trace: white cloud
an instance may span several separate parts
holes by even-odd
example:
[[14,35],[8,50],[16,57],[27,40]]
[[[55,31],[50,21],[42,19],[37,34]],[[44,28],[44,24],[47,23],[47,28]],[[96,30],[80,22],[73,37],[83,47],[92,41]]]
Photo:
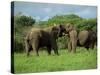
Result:
[[42,18],[39,16],[34,16],[36,17],[32,17],[38,21]]
[[52,11],[52,9],[50,8],[44,8],[44,11],[48,13]]
[[29,16],[30,16],[28,13],[22,12],[22,15]]
[[87,9],[83,11],[80,13],[85,15],[89,14],[93,12],[91,12]]
[[47,16],[45,17],[44,17],[42,21],[45,21],[49,19],[51,17]]
[[89,17],[89,18],[97,16],[95,15],[97,14],[93,12],[97,12],[88,8],[86,9],[75,13],[77,14],[84,18]]

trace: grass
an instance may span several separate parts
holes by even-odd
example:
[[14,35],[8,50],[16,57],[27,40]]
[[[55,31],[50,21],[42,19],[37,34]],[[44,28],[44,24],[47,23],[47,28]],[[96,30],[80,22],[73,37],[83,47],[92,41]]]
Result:
[[75,70],[79,70],[92,69],[96,69],[97,67],[97,51],[96,49],[87,51],[86,49],[82,48],[78,48],[76,53],[75,54],[71,53],[68,52],[67,49],[61,50],[59,50],[60,55],[58,56],[53,53],[53,52],[52,50],[52,55],[48,56],[47,52],[45,51],[39,51],[40,56],[36,56],[35,53],[34,54],[32,51],[31,56],[27,57],[25,53],[14,53],[14,67],[15,73],[28,73],[39,72],[58,71],[62,71]]

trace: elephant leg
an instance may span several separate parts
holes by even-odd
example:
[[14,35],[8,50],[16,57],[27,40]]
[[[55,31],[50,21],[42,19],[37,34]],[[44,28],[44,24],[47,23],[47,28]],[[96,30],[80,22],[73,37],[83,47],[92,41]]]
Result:
[[47,46],[48,55],[51,55],[51,47],[49,46]]
[[32,46],[34,51],[36,51],[36,55],[39,56],[38,50],[39,50],[38,46],[37,46],[33,44]]
[[30,54],[31,49],[32,51],[32,46],[29,45],[28,49],[26,53],[27,53],[27,56],[31,55]]
[[57,49],[54,49],[54,53],[57,55],[59,55],[59,54]]
[[36,51],[36,55],[39,56],[38,49],[39,51],[39,47],[38,44],[39,46],[38,40],[34,40],[32,46],[33,50]]
[[26,51],[27,55],[28,57],[29,55],[30,51],[28,50]]
[[88,50],[86,51],[89,51],[89,47],[87,46],[84,47]]
[[27,56],[29,56],[30,48],[29,49],[29,44],[27,40],[25,40],[25,48]]
[[68,42],[68,50],[70,53],[72,49],[71,48],[71,42]]
[[95,43],[96,42],[93,42],[90,44],[90,48],[93,49],[94,49]]
[[74,53],[76,52],[76,48],[77,42],[75,39],[74,41],[72,41],[71,45],[72,43],[72,49]]
[[36,49],[36,55],[39,56],[38,50],[40,49]]
[[57,47],[53,47],[54,51],[54,52],[57,56],[58,54],[59,56],[58,49]]
[[29,48],[30,47],[26,46],[26,53],[28,57],[29,55]]
[[59,55],[58,50],[57,44],[55,40],[55,43],[53,40],[52,47],[53,49],[55,54],[58,55]]

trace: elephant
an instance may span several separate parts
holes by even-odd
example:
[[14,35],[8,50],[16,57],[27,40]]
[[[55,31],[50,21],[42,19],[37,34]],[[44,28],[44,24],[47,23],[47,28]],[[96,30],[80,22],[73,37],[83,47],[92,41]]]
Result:
[[[62,25],[62,27],[64,31],[62,32],[65,33],[65,35],[67,35],[69,40],[68,40],[68,51],[71,52],[75,53],[76,52],[76,47],[77,47],[77,32],[76,29],[73,24],[70,23],[67,23],[66,25]],[[64,29],[65,29],[65,30]]]
[[91,29],[85,29],[87,30],[83,30],[79,32],[78,36],[78,40],[77,44],[78,46],[82,46],[86,48],[88,50],[90,48],[92,48],[93,49],[95,44],[97,43],[97,33]]
[[55,54],[58,55],[59,55],[58,51],[57,42],[56,43],[57,38],[62,36],[64,29],[63,30],[61,25],[55,25],[57,26],[52,26],[45,28],[32,28],[28,34],[27,35],[25,39],[25,44],[27,56],[29,56],[30,51],[32,50],[36,51],[36,55],[39,56],[39,52],[38,54],[39,48],[44,47],[48,48],[47,49],[48,55],[51,55],[51,50],[53,49]]

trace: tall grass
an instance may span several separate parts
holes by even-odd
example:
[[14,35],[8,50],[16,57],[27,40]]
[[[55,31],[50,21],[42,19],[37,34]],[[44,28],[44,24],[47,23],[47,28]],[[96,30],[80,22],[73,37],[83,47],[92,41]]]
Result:
[[70,53],[66,50],[68,49],[60,50],[59,51],[60,55],[59,56],[55,55],[53,51],[52,50],[52,55],[49,56],[46,51],[39,51],[40,56],[35,56],[37,55],[33,52],[32,51],[31,56],[27,57],[25,53],[14,53],[14,67],[15,73],[27,73],[40,72],[57,71],[61,71],[76,70],[81,70],[92,69],[96,69],[97,67],[97,51],[96,49],[87,51],[86,49],[82,48],[78,48],[76,53],[74,54],[75,53]]

